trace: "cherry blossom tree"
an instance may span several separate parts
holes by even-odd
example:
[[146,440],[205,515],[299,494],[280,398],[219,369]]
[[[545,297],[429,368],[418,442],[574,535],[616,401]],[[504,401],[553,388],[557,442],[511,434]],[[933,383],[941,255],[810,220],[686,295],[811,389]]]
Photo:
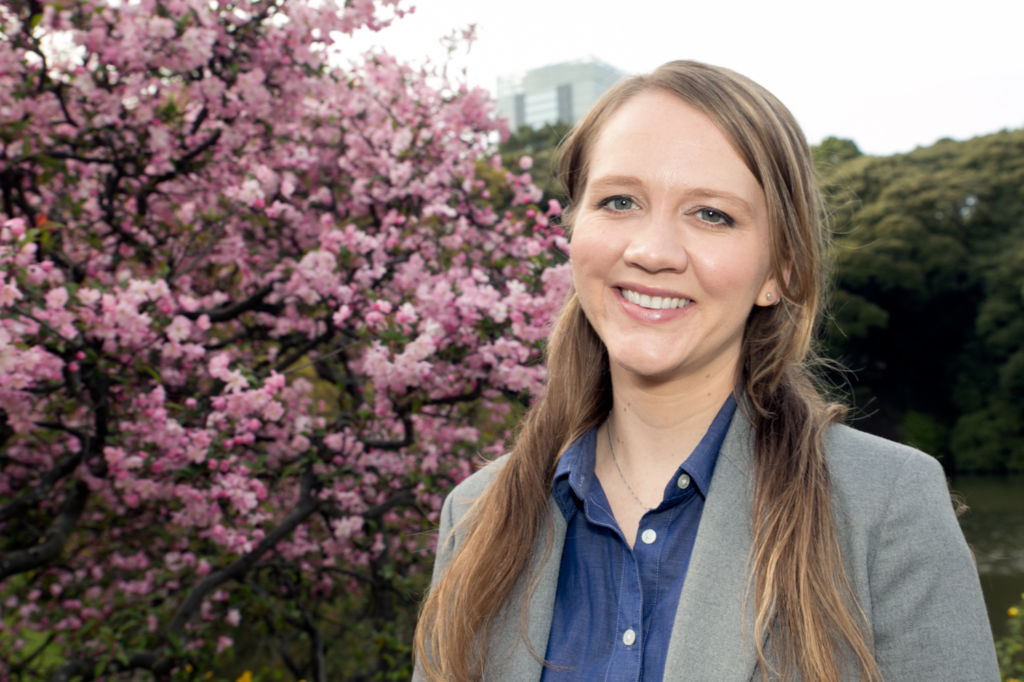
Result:
[[493,147],[502,131],[486,94],[427,67],[410,68],[379,51],[345,63],[346,43],[358,28],[378,29],[407,11],[394,0],[62,0],[17,0],[0,5],[0,585],[0,680],[197,679],[236,641],[270,647],[296,678],[326,680],[347,632],[371,636],[344,670],[354,676],[408,670],[407,631],[390,631],[399,604],[416,602],[442,494],[470,471],[475,455],[501,452],[510,414],[541,386],[540,344],[567,288],[558,205],[544,206],[525,168],[504,168]]

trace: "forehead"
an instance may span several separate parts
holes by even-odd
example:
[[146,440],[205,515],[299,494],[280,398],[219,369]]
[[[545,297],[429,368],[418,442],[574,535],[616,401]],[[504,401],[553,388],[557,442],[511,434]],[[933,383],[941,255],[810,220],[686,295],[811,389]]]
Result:
[[651,180],[693,182],[719,184],[763,197],[760,185],[730,140],[708,116],[672,93],[659,89],[640,92],[626,100],[609,116],[597,132],[588,152],[588,185],[596,177],[607,174],[638,173]]

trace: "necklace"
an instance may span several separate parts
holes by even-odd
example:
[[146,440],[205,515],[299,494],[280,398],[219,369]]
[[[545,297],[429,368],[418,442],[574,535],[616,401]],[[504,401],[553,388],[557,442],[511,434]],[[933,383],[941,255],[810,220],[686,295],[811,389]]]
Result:
[[650,511],[654,508],[644,504],[630,485],[623,472],[617,460],[614,449],[610,423],[606,421],[606,434],[612,459],[616,470],[620,478],[638,505],[646,511]]

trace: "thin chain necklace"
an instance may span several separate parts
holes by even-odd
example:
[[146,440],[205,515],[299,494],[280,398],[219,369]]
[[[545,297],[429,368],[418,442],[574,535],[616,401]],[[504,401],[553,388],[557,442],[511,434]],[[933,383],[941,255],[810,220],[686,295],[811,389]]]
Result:
[[650,511],[655,507],[650,507],[644,504],[630,485],[623,472],[619,464],[615,454],[611,432],[610,422],[606,422],[606,434],[612,459],[617,472],[620,478],[638,505],[646,511]]

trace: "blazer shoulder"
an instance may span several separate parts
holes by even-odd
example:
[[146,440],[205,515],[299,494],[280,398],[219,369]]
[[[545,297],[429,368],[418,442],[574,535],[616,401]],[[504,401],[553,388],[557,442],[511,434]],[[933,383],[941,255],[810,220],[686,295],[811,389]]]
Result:
[[482,493],[496,476],[504,467],[510,455],[505,454],[489,462],[455,486],[450,495],[456,499],[461,500],[475,497]]
[[894,479],[907,475],[929,479],[944,479],[944,474],[940,463],[932,456],[914,447],[861,431],[843,424],[834,424],[829,427],[825,439],[825,452],[833,482],[840,485],[851,482],[863,488],[866,484],[877,485],[888,488]]
[[449,494],[445,502],[445,507],[449,507],[456,519],[462,516],[465,512],[486,489],[505,465],[510,455],[506,454],[489,462],[458,484]]
[[848,525],[870,534],[891,521],[892,516],[905,508],[909,513],[928,514],[939,513],[952,525],[956,524],[947,480],[941,464],[933,457],[913,447],[860,431],[845,425],[832,425],[826,434],[825,451],[831,482],[834,509],[841,528]]
[[[999,680],[993,644],[975,564],[957,521],[944,472],[938,460],[918,449],[839,425],[831,427],[826,437],[826,453],[832,485],[836,529],[848,578],[859,604],[871,625],[877,660],[885,679],[974,680]],[[953,658],[934,655],[944,651],[957,651]]]

